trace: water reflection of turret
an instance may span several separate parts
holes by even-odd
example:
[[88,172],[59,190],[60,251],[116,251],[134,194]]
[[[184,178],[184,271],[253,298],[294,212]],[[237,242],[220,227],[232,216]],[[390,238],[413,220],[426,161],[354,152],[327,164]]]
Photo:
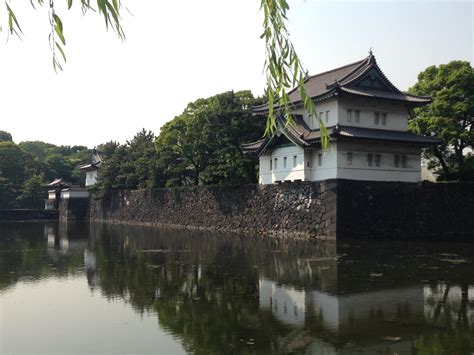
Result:
[[89,286],[92,291],[98,288],[100,284],[100,276],[97,270],[97,264],[96,255],[95,251],[90,250],[86,247],[84,250],[84,264],[86,272],[87,280]]
[[[458,332],[472,331],[474,324],[474,286],[467,286],[466,279],[474,283],[472,276],[473,259],[468,251],[461,250],[448,259],[442,252],[442,246],[384,242],[373,245],[352,245],[338,244],[337,263],[332,262],[329,258],[321,263],[308,263],[301,269],[294,269],[293,278],[281,277],[290,273],[274,272],[274,279],[261,276],[259,285],[260,307],[271,312],[278,321],[301,330],[291,333],[286,342],[288,351],[304,348],[311,353],[333,353],[344,354],[350,346],[363,353],[377,353],[386,351],[411,353],[414,345],[421,348],[427,345],[422,341],[415,344],[410,340],[414,335],[426,340],[439,329],[452,329]],[[305,275],[318,273],[319,285],[303,283],[301,274]],[[440,273],[448,283],[436,281]],[[326,335],[316,341],[311,334]],[[319,273],[320,269],[333,270],[328,273]],[[285,260],[273,264],[286,265]],[[286,266],[292,268],[293,259]],[[464,281],[464,286],[453,284]],[[323,288],[326,283],[335,286]],[[308,267],[314,271],[309,272]]]
[[57,232],[56,229],[56,225],[49,224],[45,224],[44,227],[44,233],[45,237],[47,240],[47,245],[48,249],[53,249],[55,248]]
[[86,248],[88,243],[86,226],[84,224],[77,222],[62,222],[58,224],[59,244],[59,249],[61,254],[63,255],[75,250],[82,250]]
[[58,278],[83,273],[83,260],[81,247],[87,240],[87,235],[71,231],[73,242],[68,244],[68,254],[61,254],[59,226],[57,222],[25,222],[0,225],[0,250],[3,250],[0,254],[0,288],[10,287],[23,280],[35,281],[53,277]]
[[[362,353],[391,352],[410,352],[414,344],[411,340],[434,333],[439,327],[427,317],[426,287],[431,282],[437,285],[440,276],[454,284],[471,276],[472,262],[458,263],[455,268],[440,268],[439,272],[432,273],[441,261],[433,256],[441,251],[426,245],[383,243],[370,245],[253,238],[196,231],[192,232],[101,224],[90,236],[96,241],[97,267],[100,278],[101,292],[108,297],[121,297],[139,312],[156,312],[162,327],[183,339],[189,352],[224,352],[231,344],[236,353],[259,349],[263,353],[284,353],[302,351],[317,353],[343,353],[352,349]],[[468,292],[467,302],[454,309],[461,310],[471,306],[473,300]]]
[[59,261],[60,256],[58,251],[60,247],[60,242],[58,230],[58,223],[46,223],[44,226],[44,234],[47,241],[47,253],[50,258],[55,262]]

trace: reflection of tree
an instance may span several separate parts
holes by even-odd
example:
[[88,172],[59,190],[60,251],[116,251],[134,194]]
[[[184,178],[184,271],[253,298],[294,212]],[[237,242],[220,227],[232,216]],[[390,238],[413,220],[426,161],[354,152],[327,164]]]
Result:
[[450,328],[458,328],[468,330],[474,327],[474,299],[469,300],[469,284],[463,283],[459,286],[455,286],[450,283],[439,283],[427,288],[429,295],[427,302],[427,310],[426,315],[429,319],[430,323],[437,324],[442,324]]
[[426,310],[425,315],[427,323],[438,327],[438,330],[428,335],[421,336],[414,340],[414,347],[419,354],[470,354],[474,349],[474,298],[469,300],[469,284],[463,283],[459,286],[452,285],[451,283],[442,283],[440,284],[434,284],[426,288],[426,292],[429,296],[426,302]]
[[[270,312],[259,312],[258,291],[258,269],[254,268],[247,255],[230,243],[223,241],[209,248],[209,244],[204,244],[196,238],[190,238],[189,242],[197,247],[194,252],[189,252],[190,245],[184,246],[182,237],[170,238],[170,244],[178,248],[161,248],[159,240],[151,252],[137,252],[129,247],[140,241],[136,235],[126,242],[126,237],[119,242],[105,233],[96,245],[97,258],[100,275],[102,292],[109,297],[120,297],[128,301],[138,311],[156,312],[161,326],[171,332],[180,336],[188,350],[196,353],[221,354],[227,351],[238,353],[268,352],[269,348],[278,353],[278,340],[288,329],[275,321]],[[150,248],[149,240],[144,239],[144,244]]]
[[[421,281],[436,277],[440,274],[454,282],[465,277],[470,265],[458,265],[455,273],[442,270],[433,273],[433,269],[440,261],[432,256],[440,251],[416,244],[398,243],[378,243],[360,248],[351,245],[325,244],[291,240],[255,239],[244,238],[234,235],[214,235],[202,232],[168,231],[118,226],[102,226],[101,232],[96,232],[97,248],[102,254],[97,260],[107,260],[99,266],[102,292],[110,297],[120,297],[130,302],[137,311],[157,312],[161,326],[182,338],[186,348],[197,353],[222,353],[228,349],[240,353],[252,352],[256,349],[262,352],[282,352],[303,349],[315,339],[322,339],[340,349],[357,339],[331,334],[324,327],[317,310],[307,309],[304,328],[292,329],[279,323],[268,310],[259,309],[258,282],[261,277],[269,278],[278,284],[291,285],[301,290],[324,289],[333,294],[392,289],[406,285],[419,285]],[[362,347],[384,338],[385,332],[396,330],[405,340],[412,336],[415,328],[403,327],[405,309],[401,309],[396,324],[383,322],[374,315],[373,323],[380,324],[380,330],[356,340]],[[424,334],[413,342],[415,348],[425,340],[429,342],[437,328],[430,326],[434,320],[427,319],[426,324],[419,324],[416,334]],[[464,330],[450,332],[444,347],[453,339],[469,339]],[[465,300],[456,310],[466,309]],[[413,254],[424,268],[416,269],[417,262]],[[443,323],[452,321],[446,317],[439,320]]]

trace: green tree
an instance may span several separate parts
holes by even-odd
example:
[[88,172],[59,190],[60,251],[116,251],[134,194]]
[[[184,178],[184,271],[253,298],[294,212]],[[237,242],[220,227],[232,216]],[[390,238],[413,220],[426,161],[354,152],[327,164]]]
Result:
[[12,183],[15,188],[21,184],[25,177],[25,154],[17,145],[12,142],[0,142],[0,177],[6,178]]
[[6,142],[4,141],[11,142],[12,142],[12,135],[9,133],[5,131],[1,131],[0,129],[0,142]]
[[158,181],[160,175],[157,171],[157,158],[154,146],[155,137],[153,132],[143,129],[134,136],[132,140],[123,145],[119,145],[113,141],[98,147],[100,152],[105,151],[104,156],[104,162],[101,168],[97,186],[94,188],[104,192],[113,189],[135,189],[152,188],[159,185]]
[[17,193],[13,185],[10,180],[4,177],[0,176],[0,209],[3,209],[15,207],[15,200]]
[[474,142],[474,132],[473,128],[474,114],[474,70],[470,63],[465,61],[453,61],[447,64],[429,67],[419,74],[418,81],[409,91],[414,94],[421,95],[429,95],[433,97],[433,102],[428,106],[415,109],[414,114],[409,123],[409,127],[413,132],[440,137],[443,141],[442,145],[428,149],[424,153],[425,157],[431,160],[431,168],[441,168],[441,174],[444,179],[474,180],[474,156],[466,151],[472,150]]
[[128,149],[127,154],[126,170],[129,171],[128,182],[129,186],[137,187],[141,189],[146,188],[151,188],[156,186],[155,182],[156,172],[156,154],[154,146],[155,137],[153,132],[144,129],[136,134],[131,141],[127,141],[127,145]]
[[40,141],[23,141],[25,142],[20,142],[18,145],[22,150],[30,154],[34,157],[40,159],[38,160],[44,161],[50,150],[55,148],[56,146],[52,144],[47,143]]
[[161,130],[155,144],[159,159],[159,163],[166,177],[168,186],[195,184],[238,183],[256,181],[256,161],[255,157],[244,156],[239,149],[240,143],[258,139],[265,125],[264,120],[257,116],[253,116],[250,111],[250,106],[258,102],[252,95],[250,91],[242,91],[237,93],[231,92],[222,93],[206,99],[200,99],[189,104],[183,113],[164,125]]
[[83,173],[77,169],[78,166],[88,162],[92,153],[86,146],[59,146],[39,141],[24,141],[18,145],[26,154],[26,167],[28,176],[44,174],[46,179],[51,180],[57,177],[62,177],[74,184],[79,184],[83,183],[84,179]]
[[45,162],[47,167],[46,176],[49,181],[55,178],[62,178],[67,181],[71,181],[72,171],[74,168],[67,159],[63,156],[55,153],[46,157]]
[[39,206],[39,205],[45,197],[45,183],[43,175],[33,175],[26,179],[22,185],[20,191],[20,195],[17,200],[21,201],[24,205],[32,206],[31,207],[35,206]]

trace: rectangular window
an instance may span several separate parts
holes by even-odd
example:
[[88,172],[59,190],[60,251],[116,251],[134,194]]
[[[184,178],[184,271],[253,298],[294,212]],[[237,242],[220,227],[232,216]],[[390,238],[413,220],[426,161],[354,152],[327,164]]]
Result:
[[352,152],[348,152],[347,155],[347,165],[352,165],[353,155],[353,153]]
[[322,154],[318,154],[318,166],[322,166],[322,162],[323,156]]
[[354,113],[354,122],[359,123],[360,121],[360,112],[359,110],[355,110]]
[[284,157],[283,160],[283,168],[286,169],[287,165],[287,157]]
[[324,112],[320,112],[319,114],[319,118],[322,122],[324,118]]
[[381,123],[382,125],[386,125],[387,121],[387,113],[382,113],[381,116]]
[[325,116],[325,122],[328,123],[329,119],[329,112],[331,111],[326,111]]
[[373,154],[368,154],[367,156],[367,160],[368,166],[372,166],[373,164]]
[[374,112],[374,123],[375,125],[379,125],[380,116],[378,112]]
[[297,165],[297,156],[294,156],[293,159],[293,167],[296,167]]
[[347,122],[352,122],[352,111],[353,110],[349,109],[347,111]]
[[394,165],[397,169],[399,167],[400,163],[400,155],[394,155]]
[[407,157],[408,156],[404,155],[402,156],[401,157],[401,167],[403,168],[407,168]]
[[270,171],[274,170],[273,169],[272,164],[272,159],[270,159]]
[[381,161],[381,155],[379,154],[375,154],[374,157],[375,166],[380,167]]
[[274,161],[274,169],[277,170],[278,168],[278,158],[275,158]]
[[310,167],[310,163],[311,162],[307,161],[307,167]]

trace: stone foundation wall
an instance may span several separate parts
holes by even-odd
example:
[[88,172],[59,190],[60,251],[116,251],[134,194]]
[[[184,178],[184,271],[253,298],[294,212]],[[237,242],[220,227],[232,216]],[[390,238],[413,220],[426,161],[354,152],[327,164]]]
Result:
[[89,198],[72,198],[68,199],[61,199],[59,205],[59,217],[60,221],[84,221],[89,219],[89,213],[90,209]]
[[19,221],[42,220],[56,220],[59,218],[58,211],[56,210],[32,209],[0,209],[0,221]]
[[115,191],[101,199],[91,198],[90,220],[124,223],[240,232],[244,233],[299,237],[343,238],[420,239],[424,240],[439,239],[463,239],[474,240],[474,184],[462,183],[438,184],[353,181],[340,179],[320,182],[285,183],[277,185],[247,185],[236,187],[223,186],[207,187],[203,186],[186,188],[130,191]]
[[279,185],[246,185],[237,187],[223,186],[207,187],[203,186],[186,188],[130,191],[115,191],[105,198],[98,200],[93,198],[91,202],[91,220],[124,223],[178,227],[190,229],[203,229],[242,232],[256,234],[269,234],[300,237],[323,237],[334,238],[336,229],[336,186],[335,181],[316,182],[286,183]]

